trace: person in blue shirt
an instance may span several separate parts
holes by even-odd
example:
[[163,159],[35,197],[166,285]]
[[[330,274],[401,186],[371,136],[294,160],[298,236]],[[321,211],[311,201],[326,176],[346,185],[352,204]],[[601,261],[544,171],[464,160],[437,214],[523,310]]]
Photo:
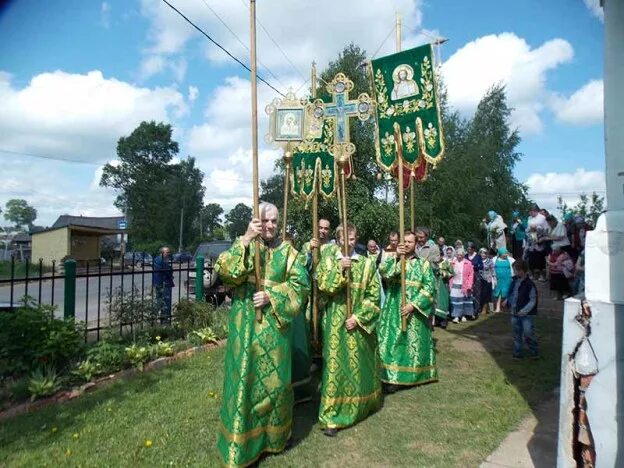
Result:
[[512,265],[515,275],[511,283],[507,297],[507,306],[509,307],[512,317],[511,321],[513,334],[513,357],[517,359],[521,359],[524,353],[523,346],[526,341],[529,357],[534,359],[538,358],[538,345],[535,335],[534,319],[537,314],[538,304],[538,294],[537,289],[533,281],[527,275],[528,265],[522,260],[518,260]]
[[173,270],[170,259],[170,251],[168,247],[164,246],[160,250],[160,254],[154,258],[153,263],[152,282],[160,310],[162,324],[171,324],[172,293],[172,288],[174,287],[173,274]]

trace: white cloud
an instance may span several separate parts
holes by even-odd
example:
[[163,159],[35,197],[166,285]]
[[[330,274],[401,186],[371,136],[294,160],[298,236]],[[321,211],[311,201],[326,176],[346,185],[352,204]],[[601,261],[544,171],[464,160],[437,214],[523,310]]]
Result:
[[544,43],[540,47],[532,49],[526,41],[512,33],[504,33],[497,35],[490,35],[482,37],[468,43],[452,55],[443,65],[443,76],[448,89],[449,103],[467,114],[474,112],[479,101],[491,86],[500,83],[505,85],[509,105],[515,109],[512,114],[512,125],[525,133],[537,133],[541,131],[542,125],[540,114],[544,107],[542,103],[551,93],[546,86],[546,73],[560,65],[570,61],[573,56],[573,48],[566,40],[554,39]]
[[67,214],[89,216],[111,216],[118,215],[119,211],[113,205],[115,194],[113,190],[99,187],[99,179],[102,171],[101,166],[94,171],[89,166],[25,157],[13,161],[9,164],[3,164],[2,184],[0,184],[0,205],[4,206],[9,199],[14,198],[24,199],[37,210],[38,214],[34,224],[45,226],[50,226],[62,214]]
[[101,3],[100,14],[100,18],[101,24],[104,28],[108,29],[110,26],[110,15],[111,7],[109,3],[107,2],[103,2]]
[[569,205],[575,205],[579,200],[580,194],[590,194],[595,191],[599,195],[604,196],[606,188],[605,177],[605,173],[601,171],[588,171],[579,167],[575,172],[563,173],[557,173],[553,172],[545,173],[535,173],[530,176],[525,183],[529,188],[529,195],[539,206],[547,209],[552,212],[556,211],[559,195]]
[[129,134],[142,120],[173,121],[188,111],[183,95],[174,88],[149,88],[137,87],[122,81],[104,78],[100,71],[92,71],[85,74],[73,74],[57,71],[35,76],[26,87],[19,89],[12,86],[10,76],[0,72],[0,101],[2,105],[0,116],[0,147],[6,150],[50,156],[59,156],[88,161],[104,161],[113,158],[118,137]]
[[[339,2],[340,12],[349,12],[348,20],[341,14],[334,14],[338,4],[333,0],[320,0],[316,2],[286,2],[279,0],[264,0],[257,5],[257,47],[258,59],[278,75],[287,70],[292,73],[292,67],[264,31],[266,28],[306,80],[311,61],[315,60],[322,69],[339,52],[343,45],[355,41],[372,55],[387,37],[395,23],[395,12],[401,12],[404,26],[404,47],[415,45],[417,41],[423,43],[422,36],[415,32],[421,28],[422,16],[420,9],[421,0],[346,0]],[[210,8],[200,1],[192,0],[177,0],[175,6],[236,56],[247,62],[249,55],[246,47],[249,43],[249,12],[244,2],[237,1],[221,2],[214,0],[206,0]],[[141,12],[151,22],[148,51],[153,54],[174,55],[182,53],[187,43],[192,39],[199,38],[209,60],[218,63],[230,63],[232,59],[202,37],[176,13],[160,0],[141,0]],[[394,38],[392,34],[378,53],[382,55],[392,52],[394,47]],[[239,38],[233,37],[210,9],[211,7]],[[267,75],[266,71],[260,67],[260,74]],[[330,33],[319,33],[321,27]],[[298,86],[304,81],[298,75]]]
[[598,18],[603,22],[604,22],[604,11],[602,7],[600,5],[600,0],[584,0],[584,2],[587,8],[591,11],[592,15]]
[[188,101],[192,103],[193,102],[196,100],[199,95],[199,89],[195,86],[189,86],[188,89]]
[[554,96],[551,102],[551,106],[557,118],[562,122],[580,125],[590,125],[604,122],[604,86],[602,80],[592,80],[578,90],[568,98],[558,96]]

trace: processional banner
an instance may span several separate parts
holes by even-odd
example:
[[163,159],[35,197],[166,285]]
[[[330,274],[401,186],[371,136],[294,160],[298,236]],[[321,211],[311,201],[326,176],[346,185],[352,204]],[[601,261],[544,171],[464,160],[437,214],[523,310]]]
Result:
[[431,44],[422,46],[387,56],[371,61],[372,83],[377,104],[376,109],[377,122],[375,147],[378,164],[385,170],[396,174],[397,166],[397,154],[395,144],[396,135],[395,127],[400,134],[398,138],[401,146],[404,166],[407,170],[407,177],[413,176],[417,181],[426,178],[427,163],[435,167],[444,155],[444,140],[435,79],[433,51]]

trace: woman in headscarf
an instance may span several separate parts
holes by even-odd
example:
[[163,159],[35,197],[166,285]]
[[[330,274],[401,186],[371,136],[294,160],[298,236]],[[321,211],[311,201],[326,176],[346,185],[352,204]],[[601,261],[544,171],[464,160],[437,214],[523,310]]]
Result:
[[513,275],[513,270],[512,266],[515,260],[509,256],[508,250],[504,247],[497,250],[498,255],[493,259],[494,267],[494,271],[495,285],[493,295],[496,300],[495,313],[501,312],[501,305],[507,298]]
[[482,285],[481,282],[481,273],[483,269],[483,260],[476,248],[476,243],[469,241],[467,244],[467,253],[466,257],[472,264],[474,273],[473,297],[475,303],[474,308],[474,318],[477,318],[482,308],[482,303],[480,302]]
[[492,311],[492,301],[494,277],[494,265],[491,252],[485,248],[481,248],[479,252],[480,255],[483,260],[483,268],[480,273],[481,291],[479,303],[481,304],[481,312],[485,314]]
[[472,289],[474,281],[474,273],[472,264],[469,260],[465,259],[465,253],[463,249],[458,249],[452,264],[453,268],[453,277],[449,280],[450,292],[450,300],[452,308],[453,323],[465,322],[467,317],[474,318],[474,307],[472,295]]
[[504,230],[508,227],[503,220],[502,216],[498,215],[495,211],[492,210],[488,212],[488,219],[483,219],[482,225],[486,228],[488,236],[488,246],[496,250],[502,247],[506,247],[506,239]]
[[524,221],[520,216],[520,211],[513,211],[512,216],[512,225],[511,229],[512,245],[512,255],[514,259],[521,259],[523,256],[525,244],[527,224],[525,219]]

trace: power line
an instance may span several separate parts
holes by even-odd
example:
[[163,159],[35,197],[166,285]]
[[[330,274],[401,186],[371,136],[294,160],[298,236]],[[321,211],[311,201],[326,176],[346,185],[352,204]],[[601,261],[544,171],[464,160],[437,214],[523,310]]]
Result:
[[[231,53],[224,47],[216,41],[198,26],[194,23],[178,9],[166,0],[161,0],[167,5],[198,31],[235,61],[248,71],[251,72],[251,69],[239,59]],[[257,78],[273,90],[285,98],[285,95],[264,79],[256,74]]]
[[95,166],[103,166],[107,164],[107,162],[96,162],[88,161],[77,159],[68,158],[57,156],[44,155],[13,151],[0,148],[0,153],[2,153],[21,156],[25,156],[43,159],[58,161],[83,164]]
[[[286,60],[300,77],[304,80],[306,80],[306,78],[302,72],[296,67],[285,52],[277,42],[271,35],[261,21],[257,18],[257,22],[268,37],[278,49],[282,54]],[[240,0],[246,8],[249,9],[249,5],[243,0]]]
[[[201,0],[204,4],[214,15],[222,24],[236,39],[243,48],[249,52],[249,48],[230,27],[212,7],[208,4],[206,0]],[[283,88],[287,87],[281,81],[259,58],[258,62]]]

